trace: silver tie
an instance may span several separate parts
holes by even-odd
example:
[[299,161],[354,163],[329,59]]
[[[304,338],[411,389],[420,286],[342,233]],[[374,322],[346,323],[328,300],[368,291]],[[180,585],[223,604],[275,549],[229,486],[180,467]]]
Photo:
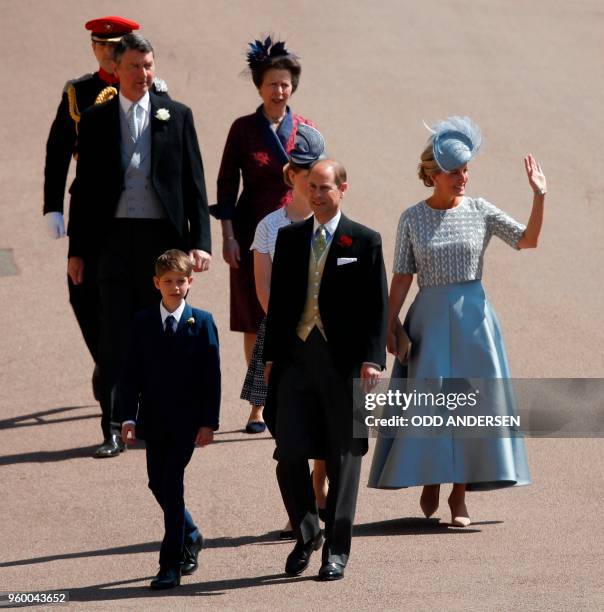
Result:
[[136,142],[138,138],[139,133],[138,128],[138,118],[137,116],[138,104],[132,104],[129,110],[128,121],[128,125],[130,133],[134,142]]

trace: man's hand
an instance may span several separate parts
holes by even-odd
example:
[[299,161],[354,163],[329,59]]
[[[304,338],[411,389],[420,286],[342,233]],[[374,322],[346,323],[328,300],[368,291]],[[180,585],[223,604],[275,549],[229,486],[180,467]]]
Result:
[[134,423],[122,423],[121,435],[123,442],[129,445],[133,445],[136,442],[135,425]]
[[203,447],[213,442],[214,434],[213,429],[208,427],[200,427],[197,435],[195,441],[195,445]]
[[267,386],[268,386],[271,372],[272,368],[272,363],[268,363],[265,365],[264,374],[264,381]]
[[223,258],[230,267],[237,268],[239,267],[240,255],[240,248],[238,242],[233,236],[223,239]]
[[79,257],[68,257],[68,263],[67,272],[70,278],[74,285],[79,285],[83,283],[84,277],[84,260]]
[[211,259],[211,255],[203,250],[195,249],[189,250],[189,255],[194,265],[194,272],[201,272],[209,270]]
[[389,331],[387,335],[387,351],[393,355],[397,355],[398,349],[398,342],[396,334],[394,331]]
[[55,211],[56,212],[49,212],[44,215],[45,220],[46,219],[48,235],[54,239],[58,239],[63,237],[66,235],[63,214]]
[[372,364],[367,363],[363,363],[360,370],[360,377],[362,380],[363,391],[367,392],[374,388],[378,384],[381,377],[381,371]]

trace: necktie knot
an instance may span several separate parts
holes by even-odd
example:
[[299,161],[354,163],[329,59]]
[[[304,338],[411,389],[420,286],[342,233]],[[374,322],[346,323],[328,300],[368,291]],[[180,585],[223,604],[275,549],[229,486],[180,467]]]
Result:
[[327,240],[328,236],[327,231],[324,225],[319,225],[314,235],[313,240],[313,252],[317,261],[320,260],[327,247]]
[[165,335],[168,336],[172,336],[174,335],[176,331],[177,323],[175,317],[171,315],[170,315],[166,318],[165,323]]

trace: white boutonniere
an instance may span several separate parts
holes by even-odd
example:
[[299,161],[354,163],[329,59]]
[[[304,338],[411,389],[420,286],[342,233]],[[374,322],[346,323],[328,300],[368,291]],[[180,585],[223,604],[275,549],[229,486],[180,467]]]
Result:
[[190,327],[191,326],[195,324],[195,320],[194,317],[190,317],[189,319],[188,317],[187,323]]
[[159,108],[155,114],[155,118],[162,121],[166,121],[170,119],[170,114],[168,109],[164,108]]

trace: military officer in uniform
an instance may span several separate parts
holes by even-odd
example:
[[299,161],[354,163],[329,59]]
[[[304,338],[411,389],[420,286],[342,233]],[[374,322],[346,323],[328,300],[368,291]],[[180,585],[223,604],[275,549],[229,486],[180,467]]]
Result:
[[[67,82],[47,142],[44,181],[44,204],[43,211],[50,237],[58,239],[65,236],[65,227],[63,215],[65,187],[71,159],[77,159],[78,126],[82,112],[90,106],[107,101],[118,93],[119,82],[114,73],[113,53],[115,46],[123,36],[141,27],[134,21],[116,16],[109,16],[88,21],[84,27],[91,32],[92,50],[99,65],[98,70]],[[86,344],[96,365],[99,339],[98,289],[95,271],[96,262],[88,262],[86,279],[79,285],[74,285],[68,276],[69,299]],[[167,84],[156,76],[152,90],[155,94],[167,96]],[[96,366],[93,378],[93,389],[97,398],[97,386],[98,372]],[[102,175],[99,171],[99,189],[102,189]]]

